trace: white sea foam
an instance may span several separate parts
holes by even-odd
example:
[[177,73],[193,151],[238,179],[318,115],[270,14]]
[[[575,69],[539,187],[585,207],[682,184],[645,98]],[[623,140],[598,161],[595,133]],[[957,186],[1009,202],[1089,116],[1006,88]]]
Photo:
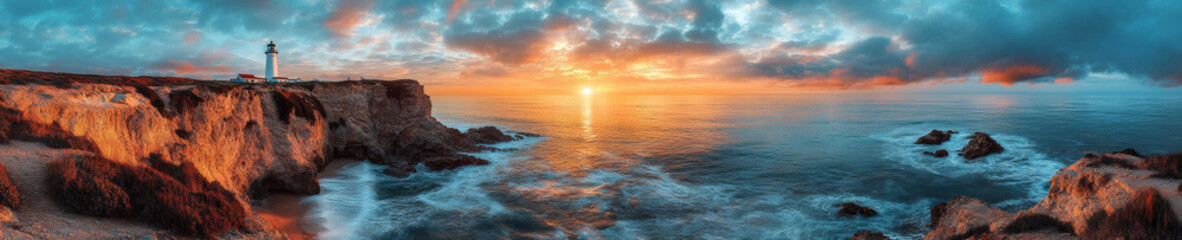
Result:
[[[488,151],[479,153],[467,153],[490,161],[492,166],[465,167],[450,171],[430,172],[423,165],[416,166],[419,172],[408,178],[397,178],[381,173],[385,166],[362,161],[343,165],[334,177],[320,179],[322,193],[301,200],[311,205],[306,221],[319,226],[314,231],[317,239],[364,239],[383,238],[382,234],[401,231],[406,227],[428,221],[429,214],[434,211],[474,211],[489,215],[493,215],[505,212],[504,207],[498,202],[489,198],[482,185],[498,178],[498,169],[524,157],[512,151]],[[378,185],[384,183],[419,185],[439,184],[438,188],[413,196],[380,198]],[[521,140],[491,145],[498,149],[526,148],[544,139],[544,137],[529,137]]]
[[376,213],[384,210],[382,204],[376,200],[376,194],[375,183],[381,179],[377,174],[383,166],[373,164],[366,162],[356,162],[343,165],[335,177],[319,179],[322,190],[321,194],[304,198],[303,202],[312,204],[307,217],[308,221],[320,225],[317,235],[318,239],[357,239],[363,236],[358,235],[358,230],[364,228],[380,228],[389,224],[382,223],[374,217]]
[[[911,167],[947,177],[954,178],[970,175],[980,175],[995,183],[1028,188],[1027,198],[1001,202],[999,206],[1028,203],[1042,199],[1046,194],[1049,180],[1058,169],[1066,166],[1064,163],[1051,159],[1046,155],[1036,150],[1036,144],[1026,138],[1005,133],[990,132],[991,136],[1005,148],[1004,152],[976,159],[971,163],[966,163],[964,158],[957,155],[957,150],[969,143],[967,137],[976,130],[951,128],[961,133],[954,134],[950,140],[940,145],[930,145],[914,144],[915,140],[924,135],[934,128],[914,127],[905,127],[871,137],[884,141],[886,151],[884,158]],[[950,156],[942,158],[924,155],[924,151],[935,151],[941,149],[949,150]]]

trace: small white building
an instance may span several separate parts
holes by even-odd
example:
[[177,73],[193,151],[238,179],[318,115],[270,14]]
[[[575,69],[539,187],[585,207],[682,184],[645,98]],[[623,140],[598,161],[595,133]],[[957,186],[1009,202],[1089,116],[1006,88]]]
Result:
[[255,75],[249,74],[245,74],[239,73],[237,77],[236,78],[231,80],[232,82],[249,83],[262,83],[267,82],[267,80],[263,78],[257,77]]
[[266,62],[265,77],[261,78],[251,74],[245,74],[239,73],[235,79],[231,79],[232,82],[255,83],[278,83],[299,82],[302,80],[298,78],[279,77],[278,59],[277,58],[278,53],[276,45],[271,41],[267,46],[265,53],[267,57]]

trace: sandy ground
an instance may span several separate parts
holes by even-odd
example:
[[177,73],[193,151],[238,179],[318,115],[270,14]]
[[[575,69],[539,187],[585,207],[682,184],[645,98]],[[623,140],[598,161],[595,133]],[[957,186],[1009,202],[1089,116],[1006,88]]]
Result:
[[15,214],[19,221],[15,224],[6,225],[0,228],[0,239],[109,239],[176,238],[164,230],[143,224],[131,219],[120,219],[98,218],[69,213],[57,207],[44,183],[46,178],[48,161],[61,157],[81,154],[85,152],[69,149],[50,149],[39,143],[13,141],[9,144],[0,145],[0,163],[9,169],[9,173],[20,194],[21,202]]

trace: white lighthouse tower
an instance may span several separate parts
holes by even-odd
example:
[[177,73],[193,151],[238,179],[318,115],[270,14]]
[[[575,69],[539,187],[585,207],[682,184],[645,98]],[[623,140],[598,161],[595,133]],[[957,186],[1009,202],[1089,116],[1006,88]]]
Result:
[[267,45],[267,49],[265,53],[267,55],[266,66],[266,70],[265,77],[267,81],[271,82],[275,82],[278,80],[276,78],[279,74],[277,57],[278,53],[276,46],[272,41]]

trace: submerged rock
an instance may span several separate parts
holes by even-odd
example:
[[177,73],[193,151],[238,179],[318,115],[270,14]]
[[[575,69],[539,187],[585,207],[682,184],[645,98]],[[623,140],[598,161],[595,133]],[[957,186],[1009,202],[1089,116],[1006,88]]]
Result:
[[858,215],[866,217],[872,217],[878,215],[877,211],[868,207],[861,206],[855,203],[851,202],[847,202],[834,205],[835,206],[839,206],[841,207],[836,214],[840,216],[854,216]]
[[447,170],[469,165],[487,165],[491,162],[470,155],[458,154],[457,156],[449,157],[441,157],[428,160],[423,163],[432,171]]
[[495,127],[491,126],[484,126],[484,127],[468,129],[465,134],[468,140],[476,144],[492,144],[502,142],[512,141],[516,139],[511,136],[505,134],[501,131]]
[[951,130],[941,131],[937,130],[933,130],[926,135],[919,138],[915,143],[916,144],[939,145],[946,141],[950,140],[951,134],[955,134],[959,132]]
[[936,157],[946,157],[950,154],[946,151],[947,150],[941,149],[934,152],[926,152],[928,151],[923,152],[923,154]]
[[849,238],[849,240],[890,240],[890,238],[885,236],[882,232],[874,232],[867,230],[860,230],[855,233],[853,237]]
[[982,132],[976,132],[967,138],[973,139],[961,150],[961,155],[967,160],[972,160],[981,157],[996,153],[1000,153],[1004,151],[1004,148],[986,133]]

